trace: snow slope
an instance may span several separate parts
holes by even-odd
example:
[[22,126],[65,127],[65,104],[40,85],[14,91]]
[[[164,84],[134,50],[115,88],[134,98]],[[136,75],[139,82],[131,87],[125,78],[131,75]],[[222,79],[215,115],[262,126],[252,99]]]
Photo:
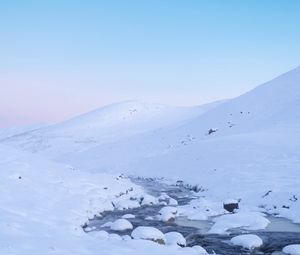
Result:
[[16,136],[19,135],[23,135],[28,132],[40,129],[40,128],[44,128],[48,125],[47,124],[39,123],[41,124],[36,124],[24,126],[20,126],[8,128],[0,128],[0,140],[10,137]]
[[32,152],[37,152],[55,160],[63,158],[67,155],[85,151],[96,146],[100,146],[124,139],[128,139],[137,134],[156,132],[168,126],[177,126],[191,118],[198,116],[204,112],[223,102],[217,102],[199,107],[170,107],[133,101],[127,101],[121,103],[113,104],[74,118],[64,122],[31,132],[28,132],[22,135],[5,138],[0,139],[3,143]]

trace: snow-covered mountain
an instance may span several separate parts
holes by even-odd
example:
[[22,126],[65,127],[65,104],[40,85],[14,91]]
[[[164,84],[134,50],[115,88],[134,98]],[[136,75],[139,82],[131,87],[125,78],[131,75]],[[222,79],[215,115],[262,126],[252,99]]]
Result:
[[[291,71],[276,78],[235,99],[202,107],[186,108],[173,108],[133,102],[127,102],[109,106],[56,125],[3,140],[2,143],[42,155],[58,162],[69,164],[81,170],[96,172],[121,172],[146,176],[163,176],[200,185],[207,191],[207,195],[213,200],[221,201],[227,198],[242,199],[247,206],[262,206],[300,222],[299,211],[300,204],[289,199],[294,196],[299,197],[299,181],[300,155],[299,147],[300,135],[300,67]],[[271,195],[266,198],[262,196],[272,189]]]
[[8,137],[2,137],[2,142],[27,151],[40,153],[52,158],[56,159],[66,155],[81,152],[99,146],[130,138],[138,134],[153,133],[168,127],[176,127],[181,125],[190,119],[198,116],[222,103],[223,101],[213,103],[197,107],[171,107],[134,101],[120,102],[122,103],[113,104],[79,116],[64,122],[44,128]]
[[162,246],[146,241],[124,242],[107,233],[95,232],[93,236],[85,234],[80,226],[102,211],[113,210],[115,205],[119,203],[127,205],[148,195],[142,188],[128,180],[113,174],[122,172],[129,175],[169,177],[173,180],[181,180],[201,187],[201,197],[185,207],[187,215],[197,220],[219,215],[224,200],[231,199],[240,201],[240,210],[237,214],[218,216],[212,230],[221,231],[228,216],[232,227],[232,216],[243,222],[242,226],[248,226],[249,221],[259,225],[268,222],[260,212],[274,213],[300,223],[300,149],[300,68],[297,68],[234,99],[191,108],[171,107],[130,101],[108,106],[52,126],[0,130],[0,195],[1,205],[0,254],[95,254],[100,250],[105,250],[108,255],[125,254],[197,254],[191,248],[183,249],[172,246]]

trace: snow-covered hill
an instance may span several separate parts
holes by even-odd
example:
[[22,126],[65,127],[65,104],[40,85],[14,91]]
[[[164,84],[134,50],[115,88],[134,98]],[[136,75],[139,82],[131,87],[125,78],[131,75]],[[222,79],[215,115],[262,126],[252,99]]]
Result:
[[221,128],[220,132],[234,134],[238,132],[255,131],[264,128],[278,126],[288,126],[296,124],[299,124],[300,114],[298,109],[300,108],[300,67],[299,67],[259,86],[252,90],[213,109],[202,116],[192,124],[188,125],[191,129],[198,130],[199,125],[209,128],[213,126]]
[[244,208],[262,208],[271,212],[275,212],[299,222],[300,200],[299,186],[300,152],[299,148],[300,136],[300,68],[295,69],[272,80],[237,98],[218,104],[192,108],[174,108],[131,102],[109,106],[54,126],[7,139],[2,140],[2,143],[42,155],[59,162],[69,164],[79,169],[94,172],[121,172],[146,176],[163,176],[186,181],[203,187],[206,197],[219,202],[228,198],[241,199]]
[[67,155],[84,151],[97,146],[101,146],[132,137],[139,134],[158,132],[158,131],[168,127],[176,127],[181,125],[190,119],[198,116],[222,103],[222,101],[209,104],[198,107],[171,107],[133,101],[127,101],[121,103],[113,104],[74,118],[64,122],[41,129],[14,136],[2,137],[2,142],[27,151],[40,153],[49,158],[58,159]]
[[[212,200],[221,201],[228,198],[242,199],[244,206],[255,207],[262,207],[270,212],[274,212],[300,222],[300,205],[299,200],[300,196],[299,185],[300,153],[299,149],[300,135],[300,117],[299,113],[300,105],[300,68],[297,68],[237,98],[224,103],[194,119],[178,127],[170,127],[160,132],[144,134],[116,143],[94,148],[67,158],[68,161],[79,167],[96,171],[108,169],[115,171],[123,171],[139,175],[166,176],[176,179],[181,179],[201,186],[207,190],[207,194]],[[217,132],[209,133],[210,129]],[[269,196],[263,196],[270,191]],[[114,156],[115,162],[110,161]]]
[[0,140],[11,137],[19,135],[24,135],[25,133],[40,129],[40,128],[44,128],[49,124],[39,123],[41,124],[36,124],[23,126],[19,126],[7,128],[0,128]]

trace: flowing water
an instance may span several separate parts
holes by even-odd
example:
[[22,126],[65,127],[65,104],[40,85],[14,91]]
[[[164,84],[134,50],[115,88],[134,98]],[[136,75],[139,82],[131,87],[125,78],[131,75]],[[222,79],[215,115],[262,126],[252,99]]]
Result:
[[[104,230],[110,233],[121,234],[117,231],[113,231],[108,227],[102,227],[102,225],[108,222],[112,222],[120,218],[126,214],[132,214],[136,217],[129,220],[134,227],[143,226],[151,226],[159,229],[164,233],[172,231],[180,232],[187,239],[187,246],[199,245],[205,248],[209,253],[213,253],[227,255],[256,254],[267,254],[280,255],[283,247],[290,244],[300,244],[300,224],[295,224],[288,220],[283,218],[273,217],[268,217],[271,223],[265,230],[250,232],[259,236],[264,242],[263,246],[258,249],[251,251],[244,249],[241,247],[231,245],[229,241],[232,237],[243,233],[242,230],[236,231],[228,235],[216,235],[207,233],[213,223],[208,220],[203,221],[195,220],[189,220],[184,217],[179,217],[173,222],[164,222],[154,219],[163,205],[151,205],[122,211],[118,210],[102,213],[102,217],[97,217],[90,221],[87,229],[93,229],[92,231]],[[178,201],[178,205],[183,205],[188,204],[191,200],[195,198],[195,193],[189,188],[179,185],[170,185],[159,182],[152,179],[133,179],[134,182],[144,187],[149,194],[157,197],[163,192]],[[130,235],[132,231],[122,231],[122,235]],[[153,216],[151,220],[146,218]]]

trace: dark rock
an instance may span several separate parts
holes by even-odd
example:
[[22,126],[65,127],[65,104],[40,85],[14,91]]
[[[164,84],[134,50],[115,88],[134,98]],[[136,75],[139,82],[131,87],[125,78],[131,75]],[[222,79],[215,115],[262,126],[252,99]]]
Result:
[[237,201],[235,202],[236,201],[233,201],[229,202],[224,202],[223,204],[223,208],[227,211],[231,213],[235,212],[234,211],[234,210],[239,209],[239,205]]
[[217,129],[209,129],[208,131],[208,135],[212,134],[213,133],[217,132]]

